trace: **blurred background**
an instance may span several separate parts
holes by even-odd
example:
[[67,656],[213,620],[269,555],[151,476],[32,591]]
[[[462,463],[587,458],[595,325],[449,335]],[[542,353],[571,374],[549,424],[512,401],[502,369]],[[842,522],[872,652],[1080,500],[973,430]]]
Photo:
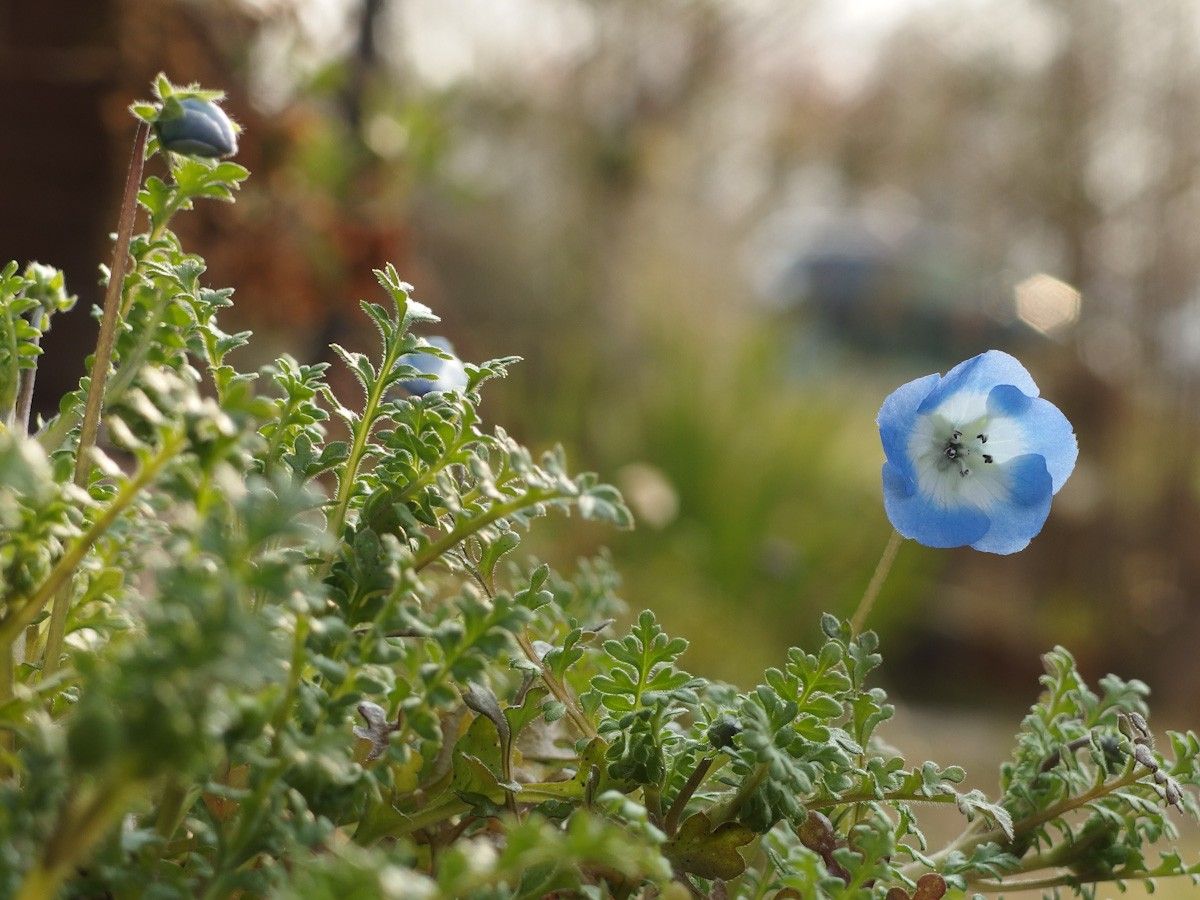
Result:
[[633,607],[649,606],[690,641],[689,668],[746,685],[814,631],[819,611],[851,612],[891,532],[881,505],[875,411],[894,386],[995,346],[1019,356],[1078,431],[1081,461],[1032,547],[1010,558],[905,545],[872,619],[885,638],[885,680],[901,701],[943,710],[902,723],[944,758],[955,743],[975,741],[994,759],[1036,690],[1040,651],[1069,645],[1091,679],[1113,670],[1153,686],[1160,723],[1195,725],[1200,679],[1200,454],[1200,6],[1188,0],[240,0],[94,0],[69,7],[3,0],[0,20],[0,257],[64,265],[81,305],[51,333],[37,401],[45,411],[78,379],[95,330],[90,316],[134,127],[126,109],[158,72],[229,92],[227,107],[245,128],[238,160],[254,172],[236,207],[212,204],[177,220],[186,243],[209,260],[208,283],[237,287],[233,324],[258,331],[257,354],[325,358],[330,340],[366,348],[372,337],[355,301],[377,295],[370,269],[390,259],[444,319],[443,330],[466,360],[519,353],[527,360],[487,395],[485,414],[538,449],[561,440],[577,468],[595,469],[622,487],[641,524],[631,535],[545,525],[536,547],[564,562],[609,544]]

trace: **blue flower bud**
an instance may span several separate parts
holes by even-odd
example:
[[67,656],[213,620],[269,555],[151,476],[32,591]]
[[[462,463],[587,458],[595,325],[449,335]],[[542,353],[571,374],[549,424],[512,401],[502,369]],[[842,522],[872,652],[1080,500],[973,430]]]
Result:
[[[423,396],[436,391],[459,392],[465,391],[468,384],[468,377],[463,365],[457,358],[445,359],[430,353],[419,352],[404,355],[398,360],[401,364],[410,366],[423,374],[433,376],[433,378],[414,378],[401,380],[398,384],[414,396]],[[452,345],[444,338],[435,336],[427,339],[427,343],[449,354],[454,354]]]
[[168,104],[154,124],[159,141],[164,149],[180,154],[211,158],[231,156],[237,152],[236,134],[232,122],[220,107],[211,101],[193,97],[178,100],[178,111],[174,107],[174,102]]

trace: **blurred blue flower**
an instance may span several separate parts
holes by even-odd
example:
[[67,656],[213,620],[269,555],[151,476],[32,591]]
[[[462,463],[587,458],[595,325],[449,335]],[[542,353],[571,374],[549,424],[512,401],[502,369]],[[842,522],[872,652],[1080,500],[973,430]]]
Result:
[[882,471],[885,506],[889,520],[902,535],[930,547],[970,546],[981,551],[1007,555],[1023,549],[1044,525],[1053,498],[1072,472],[1079,452],[1071,424],[1054,405],[1038,396],[1038,388],[1025,368],[1007,353],[991,350],[957,365],[944,376],[932,374],[903,385],[885,400],[876,419],[886,459]]
[[399,384],[410,393],[417,396],[424,396],[435,391],[464,392],[468,385],[468,377],[462,362],[454,356],[454,349],[449,341],[439,336],[426,338],[426,343],[450,355],[449,359],[425,352],[412,353],[401,356],[399,362],[412,367],[420,372],[434,378],[414,378],[401,380]]

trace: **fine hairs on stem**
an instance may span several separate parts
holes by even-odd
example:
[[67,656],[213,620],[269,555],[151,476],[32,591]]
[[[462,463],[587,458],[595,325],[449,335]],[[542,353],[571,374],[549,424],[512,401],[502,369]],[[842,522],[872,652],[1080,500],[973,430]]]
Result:
[[[110,270],[103,311],[76,454],[74,481],[76,485],[86,488],[91,465],[91,450],[98,434],[104,391],[116,335],[117,322],[136,212],[137,195],[142,179],[146,145],[150,128],[148,123],[142,122],[138,125],[124,189],[112,264]],[[43,661],[43,674],[48,677],[56,670],[62,650],[71,596],[69,581],[59,589],[53,600]]]
[[869,583],[850,621],[852,634],[857,635],[861,632],[894,562],[903,539],[898,531],[893,531]]

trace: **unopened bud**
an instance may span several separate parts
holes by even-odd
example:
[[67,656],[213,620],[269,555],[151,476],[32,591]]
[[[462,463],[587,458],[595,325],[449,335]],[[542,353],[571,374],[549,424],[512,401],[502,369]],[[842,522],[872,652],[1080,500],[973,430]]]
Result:
[[707,736],[714,749],[721,750],[731,748],[733,744],[733,739],[743,730],[737,720],[728,715],[722,715],[711,724],[707,731]]
[[1158,765],[1150,748],[1143,744],[1135,744],[1133,748],[1133,755],[1137,762],[1146,767],[1152,769],[1157,769]]
[[1174,779],[1168,779],[1164,787],[1165,800],[1170,805],[1180,807],[1182,798],[1182,792],[1180,787]]
[[159,141],[164,149],[179,154],[210,158],[229,157],[237,152],[236,133],[232,122],[221,108],[214,102],[196,97],[188,97],[176,102],[172,100],[167,103],[154,124]]

